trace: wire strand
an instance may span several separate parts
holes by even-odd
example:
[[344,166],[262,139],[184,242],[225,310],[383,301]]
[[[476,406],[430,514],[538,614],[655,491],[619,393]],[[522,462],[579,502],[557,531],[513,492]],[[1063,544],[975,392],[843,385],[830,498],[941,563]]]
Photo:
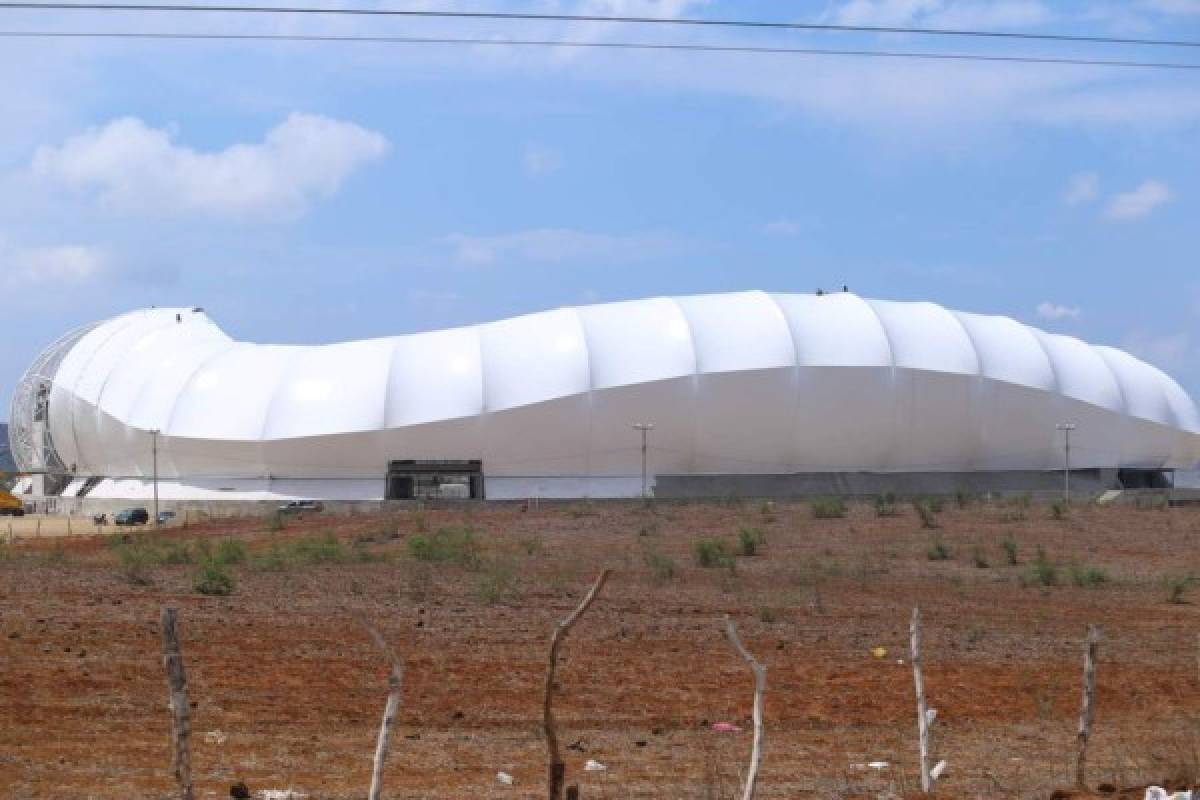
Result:
[[1200,70],[1200,63],[1139,61],[952,53],[858,49],[770,47],[639,42],[606,42],[567,40],[384,36],[299,34],[257,34],[102,31],[23,31],[1,30],[0,38],[60,38],[255,41],[491,46],[544,47],[779,55],[826,56],[959,61],[1171,70]]
[[1008,31],[790,22],[762,20],[651,17],[512,12],[350,8],[330,8],[298,6],[103,3],[26,2],[2,0],[0,9],[35,10],[207,13],[296,14],[424,18],[478,19],[499,21],[611,23],[825,32],[867,33],[1032,40],[1094,44],[1175,47],[1200,47],[1200,40],[1133,38],[1077,34],[1042,34],[1023,31]]

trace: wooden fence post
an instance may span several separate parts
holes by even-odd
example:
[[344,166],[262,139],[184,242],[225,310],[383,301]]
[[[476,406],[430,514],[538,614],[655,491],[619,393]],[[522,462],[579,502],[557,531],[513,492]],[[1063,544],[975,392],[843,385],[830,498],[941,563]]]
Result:
[[1085,649],[1083,681],[1082,703],[1078,727],[1075,772],[1075,781],[1078,788],[1086,788],[1086,753],[1094,715],[1096,672],[1096,661],[1098,645],[1102,635],[1101,629],[1094,625],[1089,625]]
[[743,800],[753,800],[762,756],[763,728],[763,698],[766,686],[766,668],[745,648],[738,635],[736,627],[729,615],[725,617],[727,637],[734,648],[750,667],[755,680],[755,688],[753,706],[753,734],[752,751],[743,792]]
[[375,751],[371,784],[367,800],[380,800],[382,790],[383,770],[389,746],[391,730],[394,724],[399,708],[404,668],[403,663],[376,628],[369,624],[364,618],[360,620],[371,637],[389,659],[392,664],[388,682],[389,690]]
[[932,793],[936,783],[946,769],[947,764],[945,760],[941,760],[931,768],[931,730],[937,714],[936,709],[928,708],[925,694],[921,648],[921,620],[919,607],[914,607],[910,623],[910,658],[913,669],[918,716],[920,771],[922,791],[927,794]]
[[548,800],[562,800],[565,777],[565,767],[558,744],[556,723],[552,709],[552,698],[559,650],[563,639],[570,629],[591,605],[609,577],[611,569],[604,569],[579,605],[571,614],[557,625],[552,635],[548,658],[548,666],[545,682],[543,704],[543,726],[548,752]]
[[169,707],[172,713],[173,770],[179,787],[181,800],[193,800],[194,796],[190,767],[189,739],[190,735],[190,707],[188,699],[186,678],[177,629],[177,612],[175,608],[164,607],[161,614],[164,666],[166,673],[169,692]]

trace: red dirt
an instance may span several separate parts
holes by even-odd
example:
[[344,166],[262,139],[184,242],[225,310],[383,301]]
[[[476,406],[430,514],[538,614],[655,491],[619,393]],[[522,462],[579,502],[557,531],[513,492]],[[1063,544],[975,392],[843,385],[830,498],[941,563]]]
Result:
[[[162,605],[177,605],[193,703],[194,769],[201,797],[224,797],[238,779],[255,789],[289,787],[320,798],[364,798],[389,665],[354,620],[359,612],[371,618],[407,661],[402,709],[384,791],[389,798],[538,797],[544,793],[540,706],[548,635],[605,565],[617,572],[564,645],[556,704],[568,757],[568,782],[579,782],[585,798],[716,798],[733,796],[748,752],[752,677],[721,635],[721,615],[733,614],[748,645],[768,667],[766,746],[759,798],[915,795],[915,706],[907,657],[907,620],[914,603],[923,607],[928,693],[938,712],[934,753],[949,760],[945,796],[1044,797],[1070,783],[1085,624],[1103,625],[1097,719],[1089,763],[1092,782],[1126,786],[1197,777],[1198,606],[1168,603],[1163,579],[1200,571],[1200,510],[1082,509],[1065,521],[1050,520],[1047,510],[977,507],[940,513],[940,531],[922,530],[911,508],[891,519],[857,506],[846,519],[816,520],[805,504],[685,505],[610,504],[545,507],[528,513],[507,506],[352,517],[311,517],[271,534],[256,521],[214,522],[169,537],[240,538],[252,552],[331,528],[346,544],[367,534],[371,560],[264,570],[237,565],[238,589],[229,597],[206,597],[191,590],[193,566],[153,566],[148,587],[131,585],[104,540],[16,543],[0,554],[0,798],[154,798],[170,796],[168,724],[157,620]],[[470,524],[483,548],[485,567],[417,563],[406,552],[417,528]],[[736,541],[741,526],[763,528],[768,542],[758,556],[737,559],[736,574],[695,565],[693,543],[703,536]],[[1055,587],[1022,586],[1038,546],[1062,566]],[[1092,588],[1072,586],[1067,563],[1102,567],[1109,580]],[[672,558],[677,577],[656,578],[646,555]],[[999,542],[1010,536],[1019,542],[1021,565],[1007,566]],[[932,562],[926,553],[935,534],[951,549],[952,559]],[[741,734],[715,734],[710,724],[724,719],[744,726]],[[606,773],[583,772],[589,757],[609,765]],[[511,788],[495,782],[499,769],[517,777]],[[499,590],[499,601],[488,605],[481,583]],[[857,766],[876,759],[892,765],[881,772]],[[877,645],[890,649],[884,660],[869,653]]]

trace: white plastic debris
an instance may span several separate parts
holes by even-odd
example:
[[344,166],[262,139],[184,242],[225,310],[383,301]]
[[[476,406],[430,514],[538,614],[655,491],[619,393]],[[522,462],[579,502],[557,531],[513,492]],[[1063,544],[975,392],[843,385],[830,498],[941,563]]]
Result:
[[225,743],[227,738],[225,734],[218,730],[214,730],[206,732],[204,738],[207,743],[212,744],[221,745]]
[[261,800],[302,800],[308,796],[293,789],[268,789],[257,791],[254,795]]
[[947,767],[947,761],[941,759],[930,771],[930,777],[935,780],[939,779],[945,771]]
[[607,769],[607,766],[593,759],[589,759],[584,766],[585,771],[603,771]]
[[1192,800],[1193,796],[1193,791],[1183,791],[1170,794],[1161,787],[1155,786],[1151,786],[1146,789],[1144,798],[1147,800]]
[[873,762],[868,762],[866,766],[872,769],[879,770],[885,769],[890,766],[888,762],[884,761],[871,761]]
[[932,725],[936,719],[937,715],[937,710],[934,708],[929,708],[926,712],[927,724]]
[[499,771],[496,776],[497,782],[501,784],[511,786],[515,783],[513,776],[503,771]]

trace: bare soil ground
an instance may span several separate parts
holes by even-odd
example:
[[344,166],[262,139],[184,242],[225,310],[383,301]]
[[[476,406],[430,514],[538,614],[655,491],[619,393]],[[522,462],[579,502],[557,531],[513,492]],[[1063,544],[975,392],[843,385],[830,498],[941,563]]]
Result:
[[[911,506],[883,518],[870,505],[852,506],[844,519],[815,519],[808,505],[583,503],[531,510],[503,505],[353,517],[311,516],[271,532],[262,520],[222,521],[158,534],[172,549],[91,536],[0,545],[0,798],[164,798],[171,795],[166,695],[157,622],[162,605],[177,605],[193,704],[194,766],[200,797],[225,797],[238,779],[255,789],[291,788],[319,798],[365,798],[374,741],[386,693],[388,664],[354,618],[359,613],[372,619],[407,661],[402,710],[387,773],[386,796],[394,798],[523,798],[544,796],[545,754],[540,732],[541,691],[549,633],[606,565],[616,570],[603,594],[565,644],[557,706],[568,757],[568,782],[580,783],[583,798],[726,798],[735,796],[750,745],[751,675],[721,634],[722,615],[733,615],[748,645],[768,667],[766,747],[759,798],[915,796],[917,789],[915,706],[907,657],[907,621],[915,603],[923,610],[927,690],[938,713],[934,753],[950,762],[939,791],[949,797],[1044,797],[1070,783],[1086,624],[1102,624],[1097,723],[1091,750],[1090,782],[1121,787],[1195,778],[1200,760],[1200,612],[1188,576],[1200,573],[1200,509],[1082,508],[1060,521],[1043,506],[949,505],[926,530]],[[228,597],[195,592],[196,562],[197,549],[227,541],[236,587]],[[470,527],[476,547],[468,562],[419,560],[412,541],[448,526]],[[766,543],[730,568],[697,565],[696,541],[715,537],[736,551],[741,528],[761,529]],[[734,721],[743,733],[716,733],[716,721]],[[583,772],[588,758],[607,764],[605,772]],[[496,783],[500,769],[516,777],[513,787]]]

